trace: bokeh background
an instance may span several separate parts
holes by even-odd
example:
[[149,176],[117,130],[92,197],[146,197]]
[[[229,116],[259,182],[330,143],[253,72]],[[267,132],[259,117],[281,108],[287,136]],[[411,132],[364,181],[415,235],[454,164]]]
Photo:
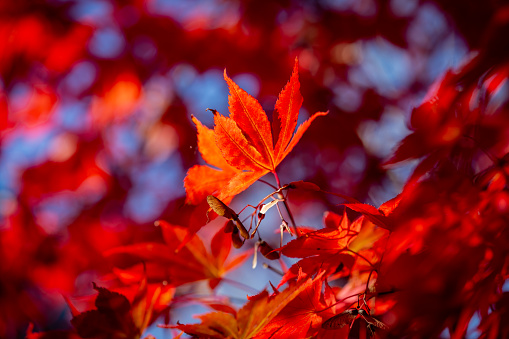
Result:
[[[303,1],[169,0],[21,0],[0,2],[0,319],[0,337],[23,337],[29,322],[39,330],[69,328],[70,313],[61,295],[79,297],[92,294],[91,281],[101,282],[111,273],[112,263],[103,256],[104,251],[117,246],[162,237],[152,222],[161,219],[185,226],[193,215],[185,204],[184,178],[188,168],[202,161],[196,146],[196,133],[191,114],[211,128],[213,120],[208,107],[227,115],[227,87],[223,79],[224,68],[232,79],[258,99],[270,117],[278,94],[290,77],[295,57],[299,58],[301,89],[304,99],[300,122],[316,111],[329,111],[328,117],[317,119],[278,171],[282,181],[309,180],[328,190],[344,194],[377,205],[397,195],[412,169],[412,163],[390,168],[381,166],[399,141],[409,133],[408,122],[412,108],[419,104],[433,82],[447,70],[461,65],[489,42],[503,41],[505,29],[492,36],[492,17],[501,10],[502,1],[338,0]],[[324,210],[337,208],[328,201],[300,201],[296,198],[298,224],[319,226]],[[237,209],[268,193],[256,185],[232,202]],[[189,320],[196,309],[174,306],[166,318]],[[247,279],[255,289],[263,289],[268,279],[260,272],[264,279]],[[250,263],[236,275],[250,275]],[[266,230],[269,235],[279,228]]]

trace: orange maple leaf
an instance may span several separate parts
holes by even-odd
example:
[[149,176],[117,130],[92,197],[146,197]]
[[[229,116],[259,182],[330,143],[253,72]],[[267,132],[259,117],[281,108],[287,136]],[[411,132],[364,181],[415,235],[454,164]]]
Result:
[[203,338],[225,338],[242,339],[253,338],[279,314],[284,308],[304,291],[308,289],[316,281],[322,281],[323,275],[322,271],[313,278],[301,274],[296,282],[284,290],[271,295],[265,290],[258,294],[248,298],[249,300],[242,308],[233,314],[229,312],[218,311],[204,314],[197,317],[202,321],[197,324],[179,324],[171,326],[193,336]]
[[189,170],[184,181],[188,203],[197,204],[208,195],[214,194],[221,200],[226,201],[246,189],[262,176],[270,172],[274,173],[277,166],[290,152],[316,117],[327,114],[327,112],[317,112],[294,132],[297,124],[299,110],[303,101],[300,91],[300,84],[298,78],[298,61],[296,58],[292,76],[279,95],[275,108],[272,128],[267,116],[258,101],[243,90],[224,73],[224,77],[229,87],[229,105],[230,117],[226,117],[213,110],[215,126],[214,130],[210,130],[193,117],[193,121],[196,125],[198,130],[198,148],[205,161],[218,169],[203,165],[196,165]]
[[324,337],[318,334],[322,332],[321,325],[324,320],[334,316],[331,303],[334,299],[326,298],[326,295],[330,296],[332,290],[327,286],[323,289],[324,277],[315,280],[303,290],[292,300],[265,326],[256,334],[255,339],[274,338],[311,338]]
[[[215,288],[226,273],[241,264],[249,256],[248,252],[229,257],[231,246],[231,236],[224,232],[222,227],[211,240],[211,248],[210,252],[197,234],[189,235],[186,228],[159,220],[157,224],[161,227],[165,244],[154,242],[139,243],[112,248],[104,252],[106,256],[127,254],[146,263],[147,271],[150,280],[166,281],[171,286],[179,286],[191,282],[203,280],[208,280],[211,288]],[[124,270],[124,274],[136,272],[138,268],[134,266]],[[180,248],[178,252],[174,250]]]
[[[358,219],[350,223],[345,212],[342,218],[332,213],[327,213],[326,218],[324,218],[325,228],[303,234],[298,238],[291,241],[281,248],[283,254],[288,257],[299,258],[304,258],[313,256],[328,255],[335,255],[347,250],[348,244],[352,242],[359,233],[362,225],[362,220]],[[336,223],[335,228],[330,224]]]

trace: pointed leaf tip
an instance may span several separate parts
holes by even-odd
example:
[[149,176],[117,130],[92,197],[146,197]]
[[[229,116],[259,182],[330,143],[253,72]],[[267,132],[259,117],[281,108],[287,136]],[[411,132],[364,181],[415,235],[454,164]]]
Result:
[[290,79],[280,93],[277,100],[275,107],[272,124],[272,128],[274,133],[274,137],[277,141],[274,150],[276,161],[278,164],[285,156],[284,152],[291,140],[296,128],[300,108],[301,108],[303,100],[300,90],[300,85],[298,77],[298,61],[296,60],[292,74]]
[[268,118],[260,103],[252,96],[240,87],[230,78],[225,74],[225,80],[228,86],[229,92],[228,100],[230,117],[240,129],[250,143],[262,156],[262,163],[271,171],[275,169],[272,134]]

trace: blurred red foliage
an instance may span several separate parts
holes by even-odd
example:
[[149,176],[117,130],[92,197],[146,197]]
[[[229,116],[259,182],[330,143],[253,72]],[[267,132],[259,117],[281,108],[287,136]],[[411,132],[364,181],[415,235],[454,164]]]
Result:
[[[509,333],[508,285],[509,253],[508,132],[509,8],[504,2],[392,0],[332,1],[215,1],[22,0],[0,2],[0,294],[0,338],[62,338],[123,336],[146,337],[161,323],[190,333],[219,337],[370,337],[507,337]],[[250,231],[258,225],[257,239],[241,239],[236,231],[208,212],[205,196],[221,190],[232,174],[251,169],[230,161],[229,177],[212,185],[214,189],[187,197],[182,183],[188,168],[206,168],[199,155],[216,137],[207,134],[215,121],[206,107],[223,113],[228,110],[227,88],[237,84],[258,100],[269,120],[281,118],[276,96],[287,81],[296,57],[303,103],[290,120],[299,126],[315,112],[330,111],[311,125],[294,151],[277,160],[278,183],[268,176],[259,181],[231,201],[230,206]],[[350,325],[334,331],[321,325],[330,318],[353,309],[371,311],[389,330],[375,328],[358,315]],[[201,324],[190,324],[184,308],[198,303],[214,311],[200,316]],[[234,269],[251,254],[269,270]],[[256,144],[246,127],[240,124],[241,133]],[[231,77],[225,84],[222,74],[225,67]],[[237,296],[229,284],[243,291]]]

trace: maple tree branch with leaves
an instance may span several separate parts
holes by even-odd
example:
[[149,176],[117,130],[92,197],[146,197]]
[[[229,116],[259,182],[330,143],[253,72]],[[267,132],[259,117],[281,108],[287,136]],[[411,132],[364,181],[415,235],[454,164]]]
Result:
[[[478,328],[495,337],[499,314],[506,313],[504,284],[508,277],[508,232],[507,154],[491,156],[501,144],[497,139],[479,140],[473,131],[491,128],[506,117],[484,115],[489,98],[483,96],[478,106],[472,105],[472,88],[459,89],[458,85],[470,71],[468,67],[462,77],[448,72],[431,94],[431,98],[413,111],[412,121],[415,131],[404,139],[386,165],[391,166],[408,158],[421,157],[420,161],[400,194],[382,204],[378,208],[341,193],[327,191],[312,182],[294,181],[283,183],[275,169],[292,150],[315,119],[328,113],[318,112],[297,128],[298,113],[303,101],[298,78],[299,63],[296,58],[290,81],[285,85],[276,102],[272,124],[256,99],[243,90],[224,73],[229,90],[229,118],[212,109],[215,126],[212,130],[193,117],[198,133],[198,150],[207,164],[191,166],[184,181],[187,205],[197,208],[207,202],[207,225],[195,221],[184,227],[161,220],[154,223],[161,231],[164,242],[143,242],[111,248],[103,253],[106,258],[129,257],[134,264],[125,268],[115,267],[115,274],[127,284],[140,282],[131,301],[124,295],[93,284],[97,294],[93,309],[81,313],[67,297],[73,317],[71,322],[80,337],[141,338],[148,326],[171,305],[179,304],[178,288],[205,280],[212,294],[222,282],[241,289],[250,294],[241,308],[233,306],[231,298],[214,295],[212,299],[199,295],[187,295],[179,301],[200,303],[212,309],[209,313],[198,315],[199,323],[182,324],[178,321],[159,326],[176,331],[177,339],[184,335],[205,338],[381,338],[394,336],[439,337],[446,325],[453,337],[463,337],[474,314],[478,312],[484,317]],[[322,229],[297,224],[288,199],[295,192],[344,201],[342,215],[328,210],[324,215]],[[233,280],[225,275],[253,256],[253,270],[258,266],[258,251],[275,265],[262,264],[281,279],[276,287],[268,280],[272,292],[254,290],[247,282]],[[230,205],[232,199],[258,181],[272,189],[258,203],[248,204],[237,213]],[[262,238],[259,227],[268,227],[265,214],[275,212],[281,221],[279,247],[275,248]],[[461,170],[473,159],[472,151],[485,153],[494,164],[476,173]],[[197,233],[203,226],[216,227],[209,246]],[[268,173],[274,174],[276,186],[261,178]],[[436,114],[435,119],[425,119],[423,114]],[[284,206],[291,225],[291,229],[280,205]],[[464,266],[464,258],[476,264]],[[37,338],[30,327],[27,336]],[[293,237],[285,243],[285,233]],[[486,294],[497,302],[487,302]],[[232,246],[240,251],[232,255]],[[241,218],[247,209],[254,210]]]

